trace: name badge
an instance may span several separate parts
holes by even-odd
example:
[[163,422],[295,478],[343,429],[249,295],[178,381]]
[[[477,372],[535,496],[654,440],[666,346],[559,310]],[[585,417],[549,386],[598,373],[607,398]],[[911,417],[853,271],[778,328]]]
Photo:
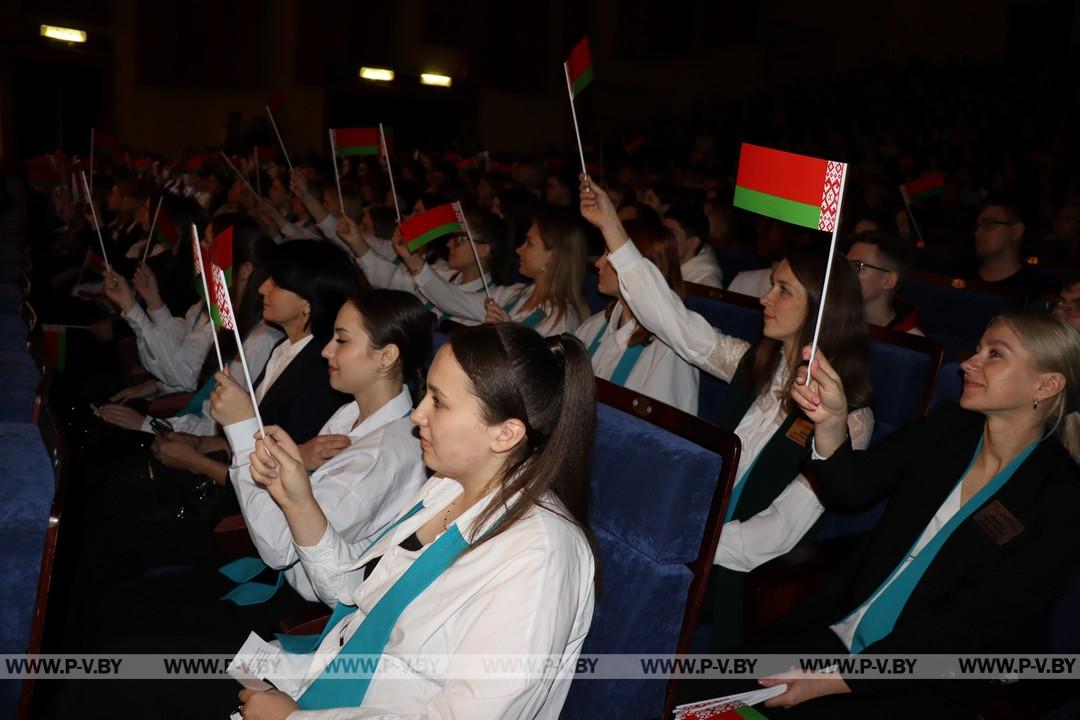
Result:
[[814,427],[813,423],[803,418],[798,418],[792,425],[786,433],[788,439],[802,447],[806,447],[809,438],[813,431]]
[[983,531],[999,546],[1006,544],[1020,534],[1024,530],[1024,526],[999,500],[994,500],[973,516],[975,520]]

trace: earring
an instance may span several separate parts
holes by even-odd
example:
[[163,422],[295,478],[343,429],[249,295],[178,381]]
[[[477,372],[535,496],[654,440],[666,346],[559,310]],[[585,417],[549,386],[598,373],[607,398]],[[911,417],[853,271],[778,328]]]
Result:
[[1040,401],[1038,397],[1037,397],[1033,399],[1033,403],[1032,404],[1033,410],[1037,410],[1039,406]]

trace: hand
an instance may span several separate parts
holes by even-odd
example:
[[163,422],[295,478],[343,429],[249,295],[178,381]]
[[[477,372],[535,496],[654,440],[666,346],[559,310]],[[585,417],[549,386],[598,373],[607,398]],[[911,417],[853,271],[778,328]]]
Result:
[[279,426],[267,426],[266,436],[257,439],[255,449],[250,458],[252,479],[267,490],[278,505],[284,508],[314,502],[310,481],[301,450]]
[[303,198],[309,194],[308,181],[300,171],[295,171],[291,173],[289,185],[292,192],[297,196]]
[[625,238],[625,232],[617,215],[617,211],[606,192],[581,174],[579,178],[580,184],[580,211],[583,218],[606,234],[610,231],[619,231]]
[[155,310],[163,306],[164,304],[161,298],[158,284],[155,273],[148,267],[144,264],[140,264],[136,270],[132,280],[136,291],[145,301],[148,309]]
[[[842,381],[819,347],[812,366],[800,367],[791,391],[792,399],[815,425],[815,446],[820,456],[829,457],[846,438],[848,407]],[[810,350],[808,346],[803,348],[802,358],[809,361]],[[809,370],[810,383],[806,384]]]
[[285,720],[294,711],[299,709],[297,703],[284,693],[277,690],[259,691],[245,689],[240,691],[239,696],[240,706],[239,711],[244,720]]
[[[770,678],[764,678],[758,681],[765,687],[770,687],[783,683],[787,684],[787,690],[782,694],[765,702],[765,707],[778,707],[789,708],[812,699],[829,695],[850,693],[851,691],[841,676],[837,673],[789,673],[781,676]],[[793,678],[788,676],[793,674],[798,676]]]
[[109,270],[105,272],[104,286],[103,290],[107,298],[115,304],[124,313],[128,312],[135,304],[135,295],[126,279],[113,271]]
[[228,367],[224,370],[215,374],[217,385],[210,395],[212,416],[222,427],[255,417],[250,395],[240,384],[230,377]]
[[123,389],[109,398],[110,402],[117,403],[122,403],[131,399],[141,399],[150,397],[158,392],[157,380],[149,380],[139,384]]
[[154,457],[165,466],[189,471],[194,473],[198,473],[206,457],[196,449],[190,440],[183,434],[170,432],[156,437],[151,445],[151,452]]
[[414,275],[418,274],[423,268],[425,261],[422,255],[415,253],[408,249],[407,245],[399,228],[396,229],[392,239],[394,249],[410,272]]
[[308,471],[313,471],[320,467],[323,463],[337,455],[351,444],[349,436],[340,434],[332,435],[319,435],[299,446],[304,464]]
[[119,404],[108,404],[98,409],[97,416],[104,421],[128,430],[141,430],[145,416],[132,408]]
[[338,221],[336,227],[336,231],[338,235],[349,247],[357,257],[361,257],[367,253],[369,249],[356,223],[349,217],[342,215]]
[[491,298],[485,298],[484,304],[485,308],[485,323],[511,322],[511,318],[508,313]]

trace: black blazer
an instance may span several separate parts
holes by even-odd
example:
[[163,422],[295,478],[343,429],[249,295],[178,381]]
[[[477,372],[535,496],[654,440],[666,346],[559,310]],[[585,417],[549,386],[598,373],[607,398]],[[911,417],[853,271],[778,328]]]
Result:
[[[352,400],[350,396],[337,392],[330,386],[327,362],[320,355],[326,341],[315,336],[289,364],[270,387],[259,404],[260,413],[265,424],[280,425],[296,443],[300,444],[316,436],[327,420],[343,405]],[[266,367],[253,384],[257,389],[266,372]]]
[[[1047,637],[1046,623],[1052,603],[1080,573],[1080,538],[1075,519],[1080,505],[1080,469],[1056,439],[1047,438],[1032,453],[1005,486],[960,524],[934,558],[906,603],[892,632],[864,650],[869,653],[998,653],[1042,651]],[[827,508],[862,508],[885,496],[891,496],[880,522],[861,547],[820,592],[795,611],[788,622],[821,628],[842,620],[872,594],[902,560],[968,467],[983,430],[984,416],[942,402],[927,417],[906,425],[872,449],[855,453],[847,442],[828,459],[809,464],[819,496]],[[993,536],[978,522],[979,512],[996,501],[1012,516],[1015,537]],[[848,684],[856,691],[878,687],[896,690],[896,680],[852,680]]]

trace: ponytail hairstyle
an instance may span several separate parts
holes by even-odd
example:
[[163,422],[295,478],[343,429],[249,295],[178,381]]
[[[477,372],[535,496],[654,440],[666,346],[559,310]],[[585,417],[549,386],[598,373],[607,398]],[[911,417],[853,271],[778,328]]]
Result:
[[349,300],[361,315],[363,328],[370,339],[372,348],[378,350],[394,344],[399,350],[398,360],[390,372],[399,375],[401,381],[408,386],[413,398],[420,397],[426,363],[432,349],[432,316],[414,294],[398,290],[386,289],[362,289]]
[[1046,427],[1048,435],[1057,433],[1062,443],[1076,462],[1080,462],[1080,420],[1076,414],[1077,400],[1080,395],[1080,334],[1068,323],[1050,314],[1030,311],[1016,311],[999,315],[989,324],[1004,323],[1015,332],[1031,355],[1038,372],[1061,373],[1065,379],[1065,388],[1047,403]]
[[[546,338],[521,324],[508,322],[459,328],[448,339],[455,358],[468,377],[486,423],[492,426],[513,418],[525,424],[525,437],[510,455],[496,479],[495,499],[481,513],[472,527],[479,528],[501,513],[502,521],[473,547],[508,529],[534,505],[541,505],[580,526],[594,548],[593,537],[587,520],[588,468],[595,430],[595,383],[590,360],[582,342],[568,333]],[[564,508],[545,506],[543,496],[550,491],[558,497]]]

